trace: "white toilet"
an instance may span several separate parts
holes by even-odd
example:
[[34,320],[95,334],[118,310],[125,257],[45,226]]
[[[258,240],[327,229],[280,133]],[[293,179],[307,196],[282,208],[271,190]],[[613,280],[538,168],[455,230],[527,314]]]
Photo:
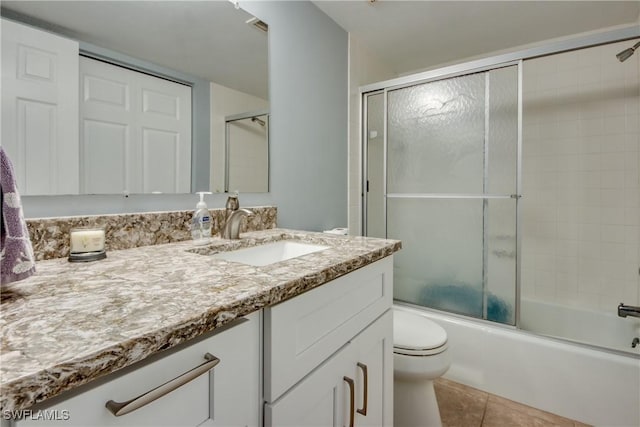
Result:
[[447,333],[442,327],[426,317],[414,311],[394,306],[394,427],[441,427],[441,420],[433,384],[433,380],[443,375],[449,368],[451,361],[450,353],[447,349]]

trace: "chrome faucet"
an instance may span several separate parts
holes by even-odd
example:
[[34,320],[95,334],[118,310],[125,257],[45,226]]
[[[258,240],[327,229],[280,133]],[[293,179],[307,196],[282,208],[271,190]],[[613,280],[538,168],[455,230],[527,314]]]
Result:
[[640,318],[640,307],[636,306],[629,306],[622,303],[621,302],[618,306],[618,316],[621,317],[626,318],[627,316],[638,317]]
[[229,196],[226,203],[225,218],[224,224],[221,228],[221,237],[225,239],[239,239],[241,221],[243,217],[253,215],[252,211],[248,209],[243,209],[239,208],[238,194],[236,193]]

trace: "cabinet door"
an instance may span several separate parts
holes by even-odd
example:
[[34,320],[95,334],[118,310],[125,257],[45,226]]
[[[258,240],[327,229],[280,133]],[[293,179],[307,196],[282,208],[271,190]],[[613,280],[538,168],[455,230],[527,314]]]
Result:
[[1,39],[2,65],[2,144],[14,166],[18,188],[23,195],[79,194],[78,95],[78,42],[8,20],[2,19]]
[[348,344],[280,398],[275,403],[267,404],[265,410],[265,427],[283,427],[287,426],[298,427],[314,427],[349,426],[350,385],[343,379],[351,364],[352,358]]
[[352,340],[353,357],[349,375],[353,376],[356,380],[356,401],[355,426],[392,426],[393,422],[393,324],[392,311],[388,310],[384,315],[379,318],[360,334]]
[[323,426],[393,426],[393,326],[392,311],[388,310],[333,356],[285,394],[273,404],[267,404],[265,414],[265,426],[295,426],[300,427]]

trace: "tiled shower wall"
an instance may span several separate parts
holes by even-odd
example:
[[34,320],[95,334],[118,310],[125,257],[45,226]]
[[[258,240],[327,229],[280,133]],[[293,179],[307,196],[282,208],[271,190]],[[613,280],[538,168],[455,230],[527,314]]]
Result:
[[618,303],[640,304],[639,252],[640,240],[640,128],[640,51],[621,64],[614,55],[634,44],[635,40],[589,48],[525,61],[523,79],[523,111],[522,286],[523,297],[614,313]]

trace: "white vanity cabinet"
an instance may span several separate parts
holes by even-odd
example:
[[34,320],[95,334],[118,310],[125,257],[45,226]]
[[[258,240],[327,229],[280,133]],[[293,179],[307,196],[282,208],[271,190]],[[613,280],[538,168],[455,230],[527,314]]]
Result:
[[[393,327],[392,311],[393,260],[391,255],[276,305],[255,312],[236,323],[177,347],[151,356],[140,362],[30,408],[22,419],[10,423],[10,427],[49,426],[156,426],[202,426],[209,427],[254,426],[276,427],[339,426],[391,426],[393,422]],[[188,374],[195,369],[200,373],[177,387],[168,387],[171,391],[125,414],[114,416],[111,401],[122,403],[131,401]],[[220,362],[211,367],[212,355]]]
[[[76,392],[70,397],[63,395],[30,409],[25,418],[14,422],[14,427],[39,426],[201,426],[259,426],[260,329],[259,312],[255,312],[241,321],[212,335],[174,351],[169,350],[167,355],[161,354],[109,376],[104,380],[96,380],[90,388]],[[135,398],[207,362],[205,354],[214,355],[220,361],[210,370],[152,402],[122,416],[114,416],[105,406],[108,401],[125,402]]]
[[392,257],[388,257],[283,303],[264,309],[264,364],[265,426],[373,426],[392,425],[393,360],[392,285]]
[[392,312],[388,311],[378,319],[352,341],[316,369],[275,402],[267,404],[265,410],[265,426],[276,426],[392,426],[392,386],[393,382],[392,367]]

